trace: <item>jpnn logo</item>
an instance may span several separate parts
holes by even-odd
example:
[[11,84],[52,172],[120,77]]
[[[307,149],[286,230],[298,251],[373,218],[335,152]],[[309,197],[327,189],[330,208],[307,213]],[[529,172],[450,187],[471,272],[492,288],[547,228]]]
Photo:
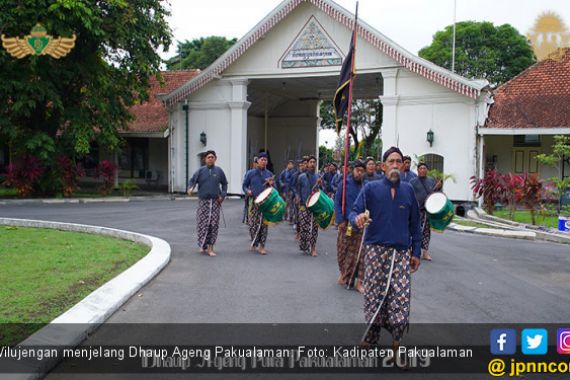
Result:
[[492,329],[490,336],[490,349],[492,354],[497,355],[512,355],[516,353],[516,333],[514,329]]
[[521,339],[522,350],[523,354],[528,355],[544,355],[547,353],[548,343],[548,332],[544,329],[523,329]]

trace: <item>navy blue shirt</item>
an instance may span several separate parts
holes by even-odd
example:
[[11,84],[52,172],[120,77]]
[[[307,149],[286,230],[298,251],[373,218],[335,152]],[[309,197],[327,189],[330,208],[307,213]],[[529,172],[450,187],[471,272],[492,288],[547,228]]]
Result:
[[415,193],[416,198],[420,208],[421,209],[425,208],[425,202],[428,196],[435,191],[436,181],[431,177],[416,177],[411,180],[410,183]]
[[307,171],[303,173],[298,177],[299,188],[299,192],[301,205],[305,205],[307,200],[313,191],[316,183],[319,177],[314,171]]
[[367,228],[365,236],[365,243],[384,246],[399,249],[409,249],[411,243],[412,255],[419,258],[421,253],[421,235],[419,217],[419,209],[412,186],[405,182],[398,182],[395,186],[395,196],[392,200],[391,190],[392,184],[386,177],[381,180],[367,183],[358,196],[349,217],[350,222],[356,227],[355,218],[367,208],[370,212],[371,223]]
[[267,179],[273,176],[272,172],[266,169],[252,169],[246,173],[243,184],[242,188],[245,194],[249,190],[251,190],[255,198],[266,188]]
[[290,180],[289,187],[289,192],[290,190],[292,194],[295,195],[297,194],[297,190],[298,178],[303,172],[303,171],[298,170],[294,172]]
[[345,201],[345,211],[343,215],[342,210],[342,204],[343,188],[342,183],[338,188],[336,192],[334,201],[335,207],[335,220],[336,224],[340,224],[347,220],[350,212],[356,199],[363,187],[364,183],[355,181],[352,175],[348,175],[346,185],[347,189]]
[[404,182],[411,182],[411,180],[417,176],[414,172],[410,171],[405,171],[400,173],[400,180]]
[[379,175],[375,172],[371,175],[368,175],[368,173],[364,173],[364,181],[367,182],[371,182],[381,180],[383,177]]
[[289,191],[289,185],[292,177],[294,173],[294,169],[284,169],[281,173],[279,177],[279,183],[281,192],[286,193]]
[[200,199],[214,199],[219,196],[226,197],[227,193],[227,187],[228,183],[225,174],[222,169],[214,165],[211,169],[207,166],[203,166],[195,172],[191,179],[189,180],[188,187],[191,188],[198,184],[198,195]]

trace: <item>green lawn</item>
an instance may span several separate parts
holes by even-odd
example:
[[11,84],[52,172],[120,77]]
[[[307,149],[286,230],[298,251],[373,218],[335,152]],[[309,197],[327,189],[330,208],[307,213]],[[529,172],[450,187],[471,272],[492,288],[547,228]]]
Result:
[[11,188],[1,187],[0,185],[0,198],[16,198],[17,196],[15,189]]
[[0,227],[0,322],[3,326],[0,330],[0,345],[17,343],[70,308],[98,287],[135,263],[149,251],[148,247],[131,242],[103,236],[46,229]]
[[[505,219],[509,219],[521,223],[532,224],[531,219],[530,211],[526,210],[521,210],[515,211],[512,219],[510,219],[508,210],[501,210],[493,212],[495,216]],[[536,224],[539,225],[546,226],[554,228],[558,228],[558,217],[555,213],[551,212],[536,212]]]

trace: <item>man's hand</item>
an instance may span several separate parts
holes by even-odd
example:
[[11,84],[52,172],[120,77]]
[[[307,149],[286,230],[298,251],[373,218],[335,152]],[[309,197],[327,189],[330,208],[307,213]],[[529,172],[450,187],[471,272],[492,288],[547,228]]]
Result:
[[224,200],[225,199],[221,196],[218,196],[217,201],[220,205],[221,205]]
[[365,212],[364,212],[360,214],[355,218],[355,222],[358,228],[362,230],[363,230],[366,224],[372,222],[372,219],[370,219],[368,214]]
[[421,263],[419,258],[415,256],[412,256],[410,260],[411,272],[412,273],[416,272],[419,268]]
[[193,189],[194,188],[189,188],[187,189],[187,193],[190,197],[192,195]]
[[247,190],[246,194],[248,195],[246,196],[252,197],[253,195],[252,191],[251,190]]

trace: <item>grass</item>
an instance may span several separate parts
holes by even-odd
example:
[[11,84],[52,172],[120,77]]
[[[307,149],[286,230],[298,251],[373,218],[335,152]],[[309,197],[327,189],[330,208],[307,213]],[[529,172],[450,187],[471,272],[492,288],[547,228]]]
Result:
[[17,196],[16,190],[12,188],[8,188],[2,187],[0,185],[0,198],[16,198]]
[[149,251],[148,247],[131,242],[103,236],[46,229],[10,227],[0,227],[0,298],[2,306],[0,310],[0,323],[3,324],[0,333],[0,345],[17,343],[70,308],[94,290],[135,263]]
[[[517,222],[528,224],[532,224],[530,211],[526,210],[518,210],[514,212],[512,220],[509,216],[509,210],[499,210],[495,211],[493,215],[501,218],[511,220]],[[536,224],[553,228],[558,228],[558,216],[553,212],[536,212]]]
[[453,222],[459,225],[471,227],[482,228],[494,228],[489,226],[474,222],[470,221],[460,220],[455,218]]

